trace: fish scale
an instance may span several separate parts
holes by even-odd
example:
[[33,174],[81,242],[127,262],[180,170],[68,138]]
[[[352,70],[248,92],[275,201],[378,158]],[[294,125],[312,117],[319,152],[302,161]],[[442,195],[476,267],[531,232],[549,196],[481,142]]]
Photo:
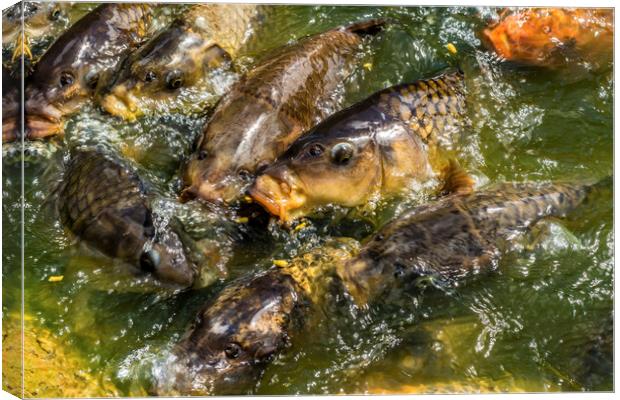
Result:
[[499,256],[497,241],[508,238],[511,234],[521,232],[545,217],[562,217],[581,203],[593,186],[589,185],[551,184],[539,186],[531,184],[505,184],[490,190],[475,193],[467,196],[459,195],[448,196],[435,204],[421,206],[410,211],[383,227],[362,250],[357,258],[340,267],[338,273],[348,290],[359,304],[364,304],[400,283],[414,280],[418,276],[425,275],[438,276],[442,281],[473,274],[493,268]]
[[66,166],[63,180],[58,188],[57,206],[62,224],[75,235],[107,256],[116,258],[148,272],[153,272],[161,281],[188,286],[192,284],[196,275],[196,268],[185,256],[185,248],[176,233],[164,227],[165,234],[157,237],[149,202],[141,180],[134,171],[111,156],[108,156],[97,150],[79,150],[74,152]]
[[434,78],[410,84],[405,84],[388,89],[380,94],[380,100],[379,107],[392,117],[406,122],[415,133],[427,142],[436,140],[447,133],[447,128],[454,125],[465,111],[464,74],[460,71],[444,74]]

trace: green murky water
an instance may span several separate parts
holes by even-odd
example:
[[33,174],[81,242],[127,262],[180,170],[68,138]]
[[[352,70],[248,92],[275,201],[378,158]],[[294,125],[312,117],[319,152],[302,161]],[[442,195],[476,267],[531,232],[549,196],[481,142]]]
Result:
[[[612,358],[596,344],[613,315],[613,258],[612,193],[609,189],[563,221],[548,222],[540,235],[513,242],[496,272],[448,293],[430,289],[402,301],[399,307],[376,306],[362,320],[333,314],[306,327],[307,332],[293,338],[292,345],[269,366],[254,392],[258,394],[355,393],[371,390],[431,391],[442,387],[537,391],[558,390],[612,390],[612,372],[603,360]],[[101,142],[134,156],[141,174],[159,196],[155,207],[164,215],[176,214],[194,236],[218,241],[221,268],[228,271],[227,277],[204,289],[175,293],[123,271],[119,265],[75,242],[64,232],[48,202],[64,153],[62,149],[49,158],[33,157],[24,164],[25,311],[56,335],[62,344],[77,350],[96,379],[116,386],[120,395],[141,395],[149,384],[151,367],[179,338],[200,308],[230,280],[269,267],[272,259],[288,258],[317,242],[319,235],[346,234],[362,240],[371,231],[367,225],[344,221],[336,228],[324,228],[325,222],[309,222],[309,227],[292,234],[272,225],[267,230],[235,224],[216,210],[207,211],[195,205],[178,205],[174,199],[179,185],[177,171],[204,119],[173,116],[146,118],[132,124],[119,123],[91,108],[69,120],[64,147]],[[367,47],[361,63],[373,66],[359,69],[346,83],[345,106],[381,88],[431,75],[448,66],[460,65],[466,72],[470,124],[461,160],[481,184],[506,181],[541,181],[603,177],[612,171],[612,128],[613,82],[611,65],[592,72],[577,64],[556,72],[499,66],[480,46],[477,34],[494,10],[470,8],[421,8],[280,6],[271,9],[238,65],[248,69],[264,52],[296,38],[369,17],[389,17],[393,24]],[[17,159],[6,156],[3,161],[3,313],[19,310],[20,304],[20,166]],[[378,222],[392,218],[405,207],[391,206],[372,218]],[[453,42],[459,53],[451,55],[444,45]],[[62,282],[48,282],[49,276],[64,275]]]

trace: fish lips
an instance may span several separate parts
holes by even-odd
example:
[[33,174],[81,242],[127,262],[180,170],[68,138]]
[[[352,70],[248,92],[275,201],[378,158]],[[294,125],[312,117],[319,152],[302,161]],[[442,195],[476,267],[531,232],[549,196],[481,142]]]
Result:
[[160,396],[191,395],[222,395],[249,394],[253,389],[262,370],[258,365],[249,361],[233,364],[229,364],[226,360],[211,356],[205,358],[194,353],[180,356],[176,355],[169,358],[164,364],[157,367],[154,374],[154,385],[152,389],[153,394]]
[[138,105],[139,101],[132,91],[121,85],[116,87],[109,93],[102,96],[100,100],[100,104],[103,109],[110,114],[131,122],[136,120],[136,119],[144,114]]
[[17,118],[13,117],[9,117],[3,116],[2,121],[2,141],[5,143],[16,141],[20,136],[21,130],[19,127]]
[[215,184],[205,180],[191,184],[183,189],[180,195],[179,200],[184,203],[193,199],[201,199],[210,203],[225,205],[231,203],[242,195],[245,186],[239,182],[230,180],[225,182]]
[[63,125],[61,121],[50,118],[46,116],[28,114],[26,118],[25,125],[26,125],[25,132],[25,138],[32,140],[37,140],[46,138],[52,136],[63,134]]
[[[153,246],[153,250],[149,252],[143,253],[142,257],[151,259],[152,271],[159,280],[184,287],[191,287],[195,282],[198,274],[197,267],[188,259],[184,248],[181,244],[176,242],[176,236],[174,246],[158,243]],[[143,260],[141,260],[141,265],[143,265]]]
[[292,183],[292,179],[280,179],[271,175],[265,174],[259,176],[249,190],[250,196],[270,213],[286,223],[295,218],[295,213],[290,211],[300,210],[307,203],[305,192],[298,184]]

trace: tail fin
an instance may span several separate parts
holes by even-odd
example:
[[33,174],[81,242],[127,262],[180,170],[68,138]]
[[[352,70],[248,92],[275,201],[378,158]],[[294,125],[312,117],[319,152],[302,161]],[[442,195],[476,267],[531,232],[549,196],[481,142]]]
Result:
[[374,36],[383,30],[387,22],[385,19],[371,19],[369,20],[361,21],[353,24],[346,27],[345,30],[363,37],[366,36]]
[[591,190],[595,190],[613,188],[613,174],[610,174],[589,185],[590,189]]

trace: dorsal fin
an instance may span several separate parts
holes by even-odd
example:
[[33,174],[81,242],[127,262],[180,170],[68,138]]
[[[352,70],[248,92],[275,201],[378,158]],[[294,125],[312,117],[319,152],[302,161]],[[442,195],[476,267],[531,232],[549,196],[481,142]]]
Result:
[[377,34],[382,31],[387,21],[383,19],[372,19],[358,22],[348,26],[344,29],[347,31],[356,34],[360,36],[373,36]]

